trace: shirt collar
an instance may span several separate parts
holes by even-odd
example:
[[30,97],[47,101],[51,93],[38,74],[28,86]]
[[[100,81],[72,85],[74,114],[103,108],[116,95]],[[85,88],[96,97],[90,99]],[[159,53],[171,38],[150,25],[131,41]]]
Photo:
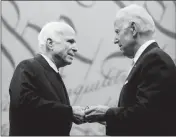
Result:
[[40,53],[44,58],[52,69],[57,73],[59,72],[55,64],[45,55]]
[[139,58],[144,51],[151,43],[155,42],[155,40],[150,40],[146,42],[145,42],[137,51],[134,57],[133,62],[136,63]]

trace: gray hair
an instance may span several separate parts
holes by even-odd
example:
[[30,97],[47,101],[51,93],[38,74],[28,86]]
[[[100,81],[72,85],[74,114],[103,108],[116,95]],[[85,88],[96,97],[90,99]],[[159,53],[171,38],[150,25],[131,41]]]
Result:
[[[39,34],[38,33],[38,38],[39,50],[40,52],[44,52],[44,47],[48,38],[54,39],[56,36],[56,34],[63,34],[63,32],[65,29],[69,29],[75,33],[75,32],[71,26],[70,26],[66,23],[62,21],[57,21],[53,22],[50,22],[44,25]],[[57,41],[59,41],[58,39]]]
[[116,15],[116,19],[120,19],[124,21],[131,22],[135,22],[137,25],[140,33],[144,33],[142,34],[149,32],[153,35],[154,35],[155,31],[155,24],[152,18],[149,14],[143,7],[136,4],[132,4],[128,6],[119,10]]

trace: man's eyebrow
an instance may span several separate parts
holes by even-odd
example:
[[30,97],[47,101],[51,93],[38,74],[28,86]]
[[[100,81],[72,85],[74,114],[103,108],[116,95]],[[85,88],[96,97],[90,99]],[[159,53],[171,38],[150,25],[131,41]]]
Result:
[[66,41],[71,43],[75,43],[76,42],[75,39],[67,39]]

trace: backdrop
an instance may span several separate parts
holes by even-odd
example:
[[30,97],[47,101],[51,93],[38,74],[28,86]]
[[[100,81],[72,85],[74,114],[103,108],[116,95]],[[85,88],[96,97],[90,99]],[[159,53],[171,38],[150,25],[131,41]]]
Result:
[[[113,29],[113,25],[116,13],[120,9],[132,3],[143,5],[152,16],[155,22],[156,28],[156,40],[159,44],[173,59],[176,63],[175,52],[176,54],[175,48],[176,44],[175,17],[176,2],[172,1],[167,2],[161,1],[84,1],[2,1],[2,42],[1,46],[2,52],[2,135],[8,135],[9,125],[8,116],[9,118],[9,93],[8,88],[15,68],[19,62],[25,59],[33,57],[38,51],[37,35],[43,25],[50,21],[63,20],[72,26],[76,30],[77,36],[77,45],[79,49],[73,64],[59,70],[66,85],[72,105],[78,105],[82,106],[103,104],[111,106],[116,106],[121,89],[131,62],[131,60],[123,56],[120,51],[118,46],[113,44],[115,33]],[[81,125],[74,125],[71,131],[71,135],[105,135],[105,129],[102,125],[95,123],[90,124],[86,123]]]

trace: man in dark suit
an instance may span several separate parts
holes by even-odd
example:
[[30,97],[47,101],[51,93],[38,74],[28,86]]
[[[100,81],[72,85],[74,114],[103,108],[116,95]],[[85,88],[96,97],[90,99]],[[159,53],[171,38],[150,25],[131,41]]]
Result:
[[104,122],[106,125],[106,135],[142,135],[140,136],[148,135],[176,135],[176,106],[175,108],[176,100],[176,67],[173,61],[168,54],[161,49],[160,48],[155,40],[153,40],[153,36],[155,31],[155,26],[153,21],[151,17],[143,7],[134,4],[121,9],[120,9],[116,16],[116,19],[114,25],[116,36],[115,41],[119,46],[124,55],[128,57],[133,59],[134,64],[124,84],[120,95],[119,102],[117,107],[110,108],[107,106],[93,106],[85,112],[86,118],[89,122]]
[[61,67],[71,64],[76,51],[77,51],[75,37],[75,31],[67,24],[63,22],[50,22],[44,26],[38,36],[40,53],[33,58],[20,62],[15,71],[11,81],[9,89],[10,97],[10,112],[9,110],[10,131],[9,135],[20,136],[62,136],[68,136],[70,132],[72,126],[72,122],[75,122],[76,124],[80,124],[84,122],[83,120],[84,112],[82,107],[76,106],[71,107],[68,95],[64,84],[58,70]]

